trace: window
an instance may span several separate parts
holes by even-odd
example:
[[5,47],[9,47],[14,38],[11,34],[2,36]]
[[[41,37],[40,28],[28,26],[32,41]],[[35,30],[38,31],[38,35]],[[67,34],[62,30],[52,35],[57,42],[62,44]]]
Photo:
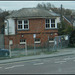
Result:
[[49,19],[46,19],[46,28],[50,28],[50,23]]
[[27,20],[18,20],[18,30],[28,30],[29,28],[29,21]]
[[49,42],[54,42],[54,38],[49,38]]
[[26,40],[24,39],[20,39],[20,44],[25,44],[26,42]]
[[55,28],[55,19],[46,19],[46,27],[45,25],[46,29],[52,28]]
[[51,28],[55,28],[55,19],[51,19]]
[[22,21],[18,21],[18,29],[22,29]]
[[40,38],[35,38],[35,43],[41,43]]
[[28,29],[28,20],[24,20],[24,29]]

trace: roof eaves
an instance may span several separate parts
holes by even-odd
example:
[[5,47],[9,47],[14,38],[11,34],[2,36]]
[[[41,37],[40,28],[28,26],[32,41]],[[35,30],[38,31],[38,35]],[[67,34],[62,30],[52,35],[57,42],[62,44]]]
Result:
[[68,22],[72,24],[65,16],[63,16]]

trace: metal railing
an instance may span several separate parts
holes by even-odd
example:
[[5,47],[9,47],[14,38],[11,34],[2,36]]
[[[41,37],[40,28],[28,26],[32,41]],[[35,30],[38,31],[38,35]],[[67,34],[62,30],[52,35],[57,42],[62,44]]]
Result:
[[6,45],[5,44],[5,49],[8,49],[9,47],[10,57],[17,57],[24,56],[35,55],[45,53],[56,51],[61,49],[64,48],[68,47],[68,45],[69,41],[67,36],[63,35],[61,36],[56,36],[53,41],[48,41],[50,40],[46,41],[48,42],[35,44],[36,47],[34,47],[34,44],[28,44],[26,43],[22,45],[18,44],[14,45],[8,45],[10,46]]

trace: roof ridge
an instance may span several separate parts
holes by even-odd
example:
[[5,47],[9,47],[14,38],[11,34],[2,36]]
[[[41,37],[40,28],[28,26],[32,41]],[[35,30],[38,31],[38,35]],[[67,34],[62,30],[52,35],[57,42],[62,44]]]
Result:
[[50,17],[59,16],[51,13],[49,13],[51,12],[45,9],[37,8],[23,8],[21,9],[20,9],[15,12],[13,13],[15,14],[10,14],[9,16],[10,18],[15,17],[13,18],[18,17],[29,17],[33,16],[34,18],[34,16],[38,17],[42,17],[40,16],[45,17]]

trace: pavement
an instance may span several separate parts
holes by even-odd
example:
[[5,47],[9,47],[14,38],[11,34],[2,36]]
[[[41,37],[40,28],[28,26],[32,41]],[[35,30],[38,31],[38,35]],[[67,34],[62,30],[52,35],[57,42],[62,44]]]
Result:
[[43,54],[43,53],[39,55],[28,56],[16,58],[8,59],[0,60],[0,64],[10,63],[22,61],[32,60],[39,59],[52,58],[53,57],[62,56],[75,54],[75,48],[64,48],[66,49],[61,49],[54,53],[50,54]]

